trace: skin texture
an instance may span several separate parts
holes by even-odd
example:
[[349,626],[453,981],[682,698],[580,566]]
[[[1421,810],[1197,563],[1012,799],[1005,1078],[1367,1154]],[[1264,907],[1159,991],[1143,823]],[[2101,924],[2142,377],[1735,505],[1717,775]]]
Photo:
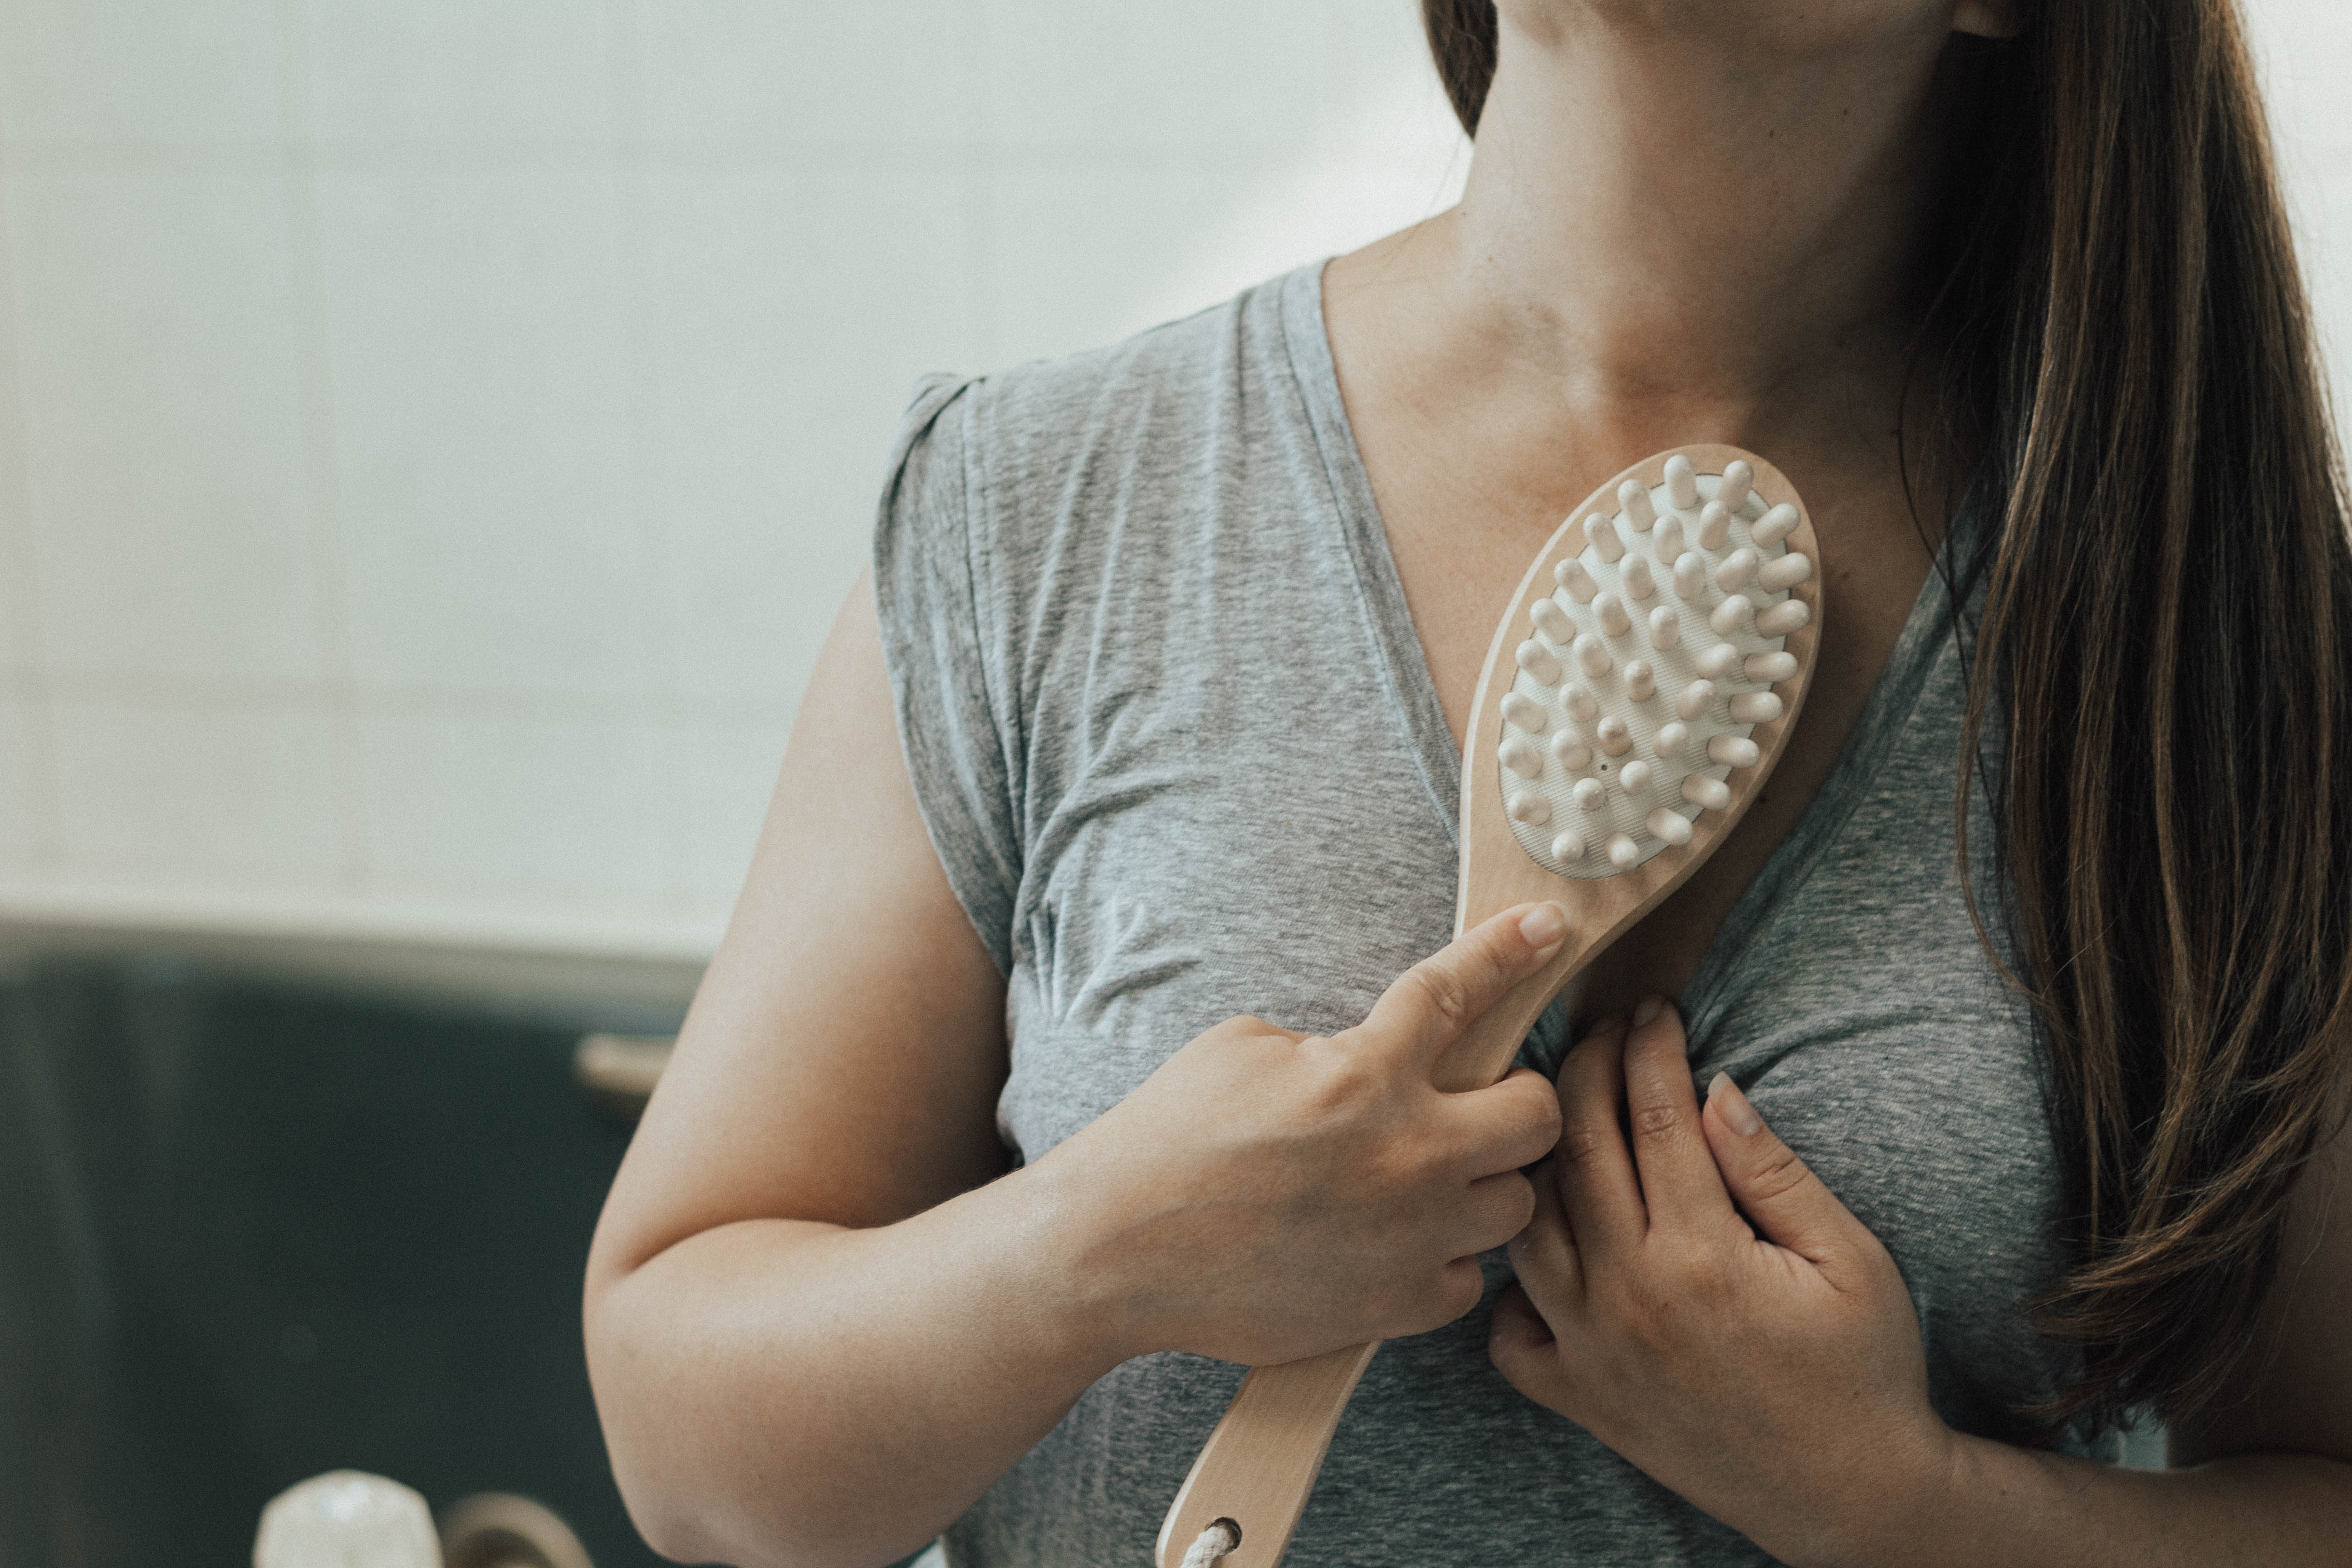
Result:
[[[611,1196],[591,1257],[585,1306],[591,1372],[622,1492],[654,1546],[677,1558],[846,1568],[894,1561],[949,1523],[1121,1359],[1163,1347],[1258,1363],[1434,1327],[1475,1298],[1466,1258],[1517,1233],[1525,1288],[1497,1317],[1495,1358],[1523,1394],[1581,1421],[1645,1470],[1794,1563],[2294,1564],[2337,1561],[2352,1530],[2352,1353],[2339,1325],[2352,1275],[2340,1137],[2299,1190],[2289,1265],[2230,1400],[2182,1434],[2181,1472],[2127,1474],[1952,1435],[1926,1408],[1916,1321],[1882,1249],[1766,1133],[1733,1137],[1727,1101],[1698,1112],[1666,1011],[1622,1048],[1580,1049],[1558,1090],[1521,1075],[1479,1095],[1441,1096],[1426,1081],[1434,1045],[1541,960],[1511,917],[1491,922],[1402,979],[1361,1028],[1326,1041],[1239,1018],[1183,1045],[1133,1098],[1035,1163],[1008,1174],[992,1113],[1006,1070],[1003,983],[950,893],[921,826],[894,736],[869,586],[845,606],[803,706],[742,900]],[[1823,538],[1834,613],[1801,731],[1764,795],[1705,870],[1612,952],[1596,1011],[1679,991],[1726,911],[1827,773],[1924,576],[1954,455],[1911,449],[1916,519],[1896,462],[1895,424],[1933,428],[1933,407],[1904,405],[1905,269],[1937,159],[1937,62],[1950,30],[2013,27],[2006,7],[1922,0],[1506,0],[1502,58],[1461,207],[1329,266],[1326,313],[1349,408],[1442,701],[1458,733],[1496,611],[1565,509],[1623,464],[1677,441],[1727,440],[1767,453],[1800,485]],[[1517,1173],[1566,1128],[1563,1153],[1532,1184]]]
[[1830,605],[1803,722],[1741,826],[1665,906],[1618,946],[1587,997],[1595,1011],[1624,1011],[1647,993],[1679,994],[1727,911],[1825,780],[1903,626],[1942,535],[1952,461],[1914,437],[1908,494],[1896,426],[1935,429],[1940,416],[1924,387],[1904,387],[1912,335],[1907,266],[1939,162],[1937,66],[1953,26],[1948,7],[1874,0],[1801,8],[1774,2],[1590,5],[1556,3],[1504,5],[1500,58],[1461,205],[1328,268],[1325,309],[1343,395],[1442,703],[1459,741],[1494,618],[1535,550],[1581,497],[1628,462],[1676,443],[1719,440],[1764,453],[1797,484],[1819,530]]

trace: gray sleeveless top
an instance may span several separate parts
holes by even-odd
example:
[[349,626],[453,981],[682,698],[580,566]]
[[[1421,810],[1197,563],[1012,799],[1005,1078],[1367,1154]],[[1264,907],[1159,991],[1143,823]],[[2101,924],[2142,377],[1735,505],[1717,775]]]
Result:
[[[1318,265],[1107,350],[973,380],[928,382],[910,410],[879,513],[874,574],[900,737],[928,827],[953,889],[1007,980],[1012,1070],[998,1108],[1002,1136],[1032,1161],[1121,1100],[1192,1035],[1241,1012],[1317,1033],[1355,1025],[1394,974],[1449,940],[1455,895],[1457,760],[1344,414],[1322,320]],[[1943,573],[1929,579],[1832,778],[1724,924],[1684,998],[1699,1079],[1727,1068],[1780,1133],[1893,1251],[1920,1311],[1936,1405],[1959,1429],[2012,1436],[2011,1409],[2048,1390],[2065,1361],[2029,1328],[2020,1304],[2052,1276],[2054,1161],[2026,1017],[1981,952],[1964,906],[1951,837],[1963,675]],[[1486,1310],[1380,1352],[1340,1427],[1287,1561],[1297,1568],[1759,1563],[1766,1555],[1559,1416],[1523,1399],[1487,1363]],[[1178,1484],[1240,1382],[1243,1368],[1178,1353],[1138,1358],[1105,1378],[948,1533],[952,1564],[1142,1568]],[[1529,1040],[1528,1059],[1556,1069],[1567,1030],[1555,1015]],[[1488,1258],[1489,1301],[1508,1266]]]

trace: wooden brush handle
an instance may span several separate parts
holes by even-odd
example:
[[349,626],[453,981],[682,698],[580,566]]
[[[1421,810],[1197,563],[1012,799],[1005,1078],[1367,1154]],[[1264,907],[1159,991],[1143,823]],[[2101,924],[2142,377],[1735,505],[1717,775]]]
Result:
[[[1298,1361],[1253,1369],[1200,1454],[1163,1524],[1155,1552],[1160,1568],[1176,1568],[1199,1533],[1220,1518],[1232,1521],[1242,1532],[1239,1548],[1220,1562],[1220,1568],[1272,1568],[1280,1562],[1318,1475],[1329,1443],[1358,1383],[1379,1348],[1378,1341]],[[1515,988],[1441,1056],[1433,1079],[1444,1090],[1461,1091],[1492,1085],[1507,1072],[1529,1028],[1596,947],[1574,932],[1560,956]]]
[[[1789,588],[1803,621],[1781,638],[1794,668],[1785,679],[1745,673],[1742,683],[1776,687],[1783,697],[1773,715],[1748,725],[1748,761],[1724,761],[1737,776],[1727,802],[1706,807],[1686,836],[1628,869],[1594,878],[1558,876],[1519,846],[1507,815],[1499,749],[1505,729],[1498,699],[1518,678],[1513,650],[1527,635],[1531,600],[1552,595],[1556,566],[1586,549],[1585,515],[1615,513],[1622,483],[1673,489],[1672,460],[1685,459],[1684,478],[1726,475],[1735,460],[1749,466],[1752,492],[1768,508],[1788,504],[1798,519],[1784,533],[1788,552],[1819,562],[1819,543],[1792,485],[1770,464],[1735,447],[1694,445],[1656,454],[1607,481],[1573,511],[1531,563],[1496,628],[1473,700],[1464,758],[1456,935],[1516,903],[1555,899],[1568,909],[1572,926],[1563,950],[1544,970],[1513,989],[1440,1058],[1433,1079],[1443,1090],[1467,1091],[1491,1085],[1507,1072],[1535,1019],[1612,943],[1682,885],[1737,824],[1758,795],[1799,717],[1811,674],[1822,614],[1823,574],[1810,569]],[[1160,1568],[1175,1568],[1203,1530],[1221,1518],[1240,1527],[1241,1544],[1221,1562],[1228,1568],[1274,1568],[1284,1554],[1344,1408],[1378,1345],[1363,1345],[1252,1373],[1196,1462],[1163,1527],[1157,1553]]]
[[1193,1465],[1162,1526],[1155,1554],[1160,1568],[1176,1568],[1200,1533],[1219,1519],[1231,1520],[1240,1531],[1240,1544],[1220,1568],[1270,1568],[1280,1561],[1315,1483],[1335,1429],[1361,1375],[1380,1346],[1375,1341],[1299,1361],[1253,1369]]

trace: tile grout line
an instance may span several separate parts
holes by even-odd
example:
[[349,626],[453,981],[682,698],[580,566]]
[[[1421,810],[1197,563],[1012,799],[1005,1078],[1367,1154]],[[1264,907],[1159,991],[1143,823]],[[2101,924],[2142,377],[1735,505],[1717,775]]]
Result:
[[17,288],[14,228],[8,220],[7,197],[14,172],[0,170],[0,507],[14,516],[14,526],[0,525],[0,554],[15,558],[5,563],[18,647],[11,651],[22,668],[26,700],[23,725],[31,755],[26,770],[31,817],[31,864],[37,871],[53,874],[63,858],[62,792],[58,755],[55,700],[43,632],[37,566],[31,533],[30,432],[19,355],[23,313]]
[[[329,682],[291,678],[121,675],[103,673],[49,674],[39,689],[54,700],[125,707],[194,707],[217,710],[293,711],[329,717],[343,694]],[[369,685],[354,682],[350,699],[373,716],[511,722],[541,719],[557,723],[608,723],[645,720],[645,702],[637,696],[493,686]],[[677,722],[719,729],[764,730],[776,717],[771,706],[722,700],[707,702],[678,701],[671,707]],[[20,686],[13,678],[0,674],[0,689]],[[36,693],[28,679],[18,689],[27,700]]]
[[287,200],[295,298],[291,302],[299,346],[298,359],[308,531],[320,602],[319,649],[327,673],[340,884],[346,895],[363,893],[371,880],[358,731],[358,708],[350,629],[343,499],[335,447],[335,405],[327,332],[321,232],[310,122],[310,85],[304,32],[296,0],[273,0],[272,16],[277,44],[280,126],[279,168]]
[[[935,172],[945,162],[980,150],[1008,168],[1049,171],[1098,167],[1109,159],[1130,170],[1155,174],[1218,167],[1239,176],[1262,170],[1269,160],[1295,155],[1303,144],[1295,139],[1271,138],[1190,147],[1152,142],[1074,146],[1002,140],[979,129],[961,138],[875,144],[814,137],[753,136],[718,141],[663,142],[639,135],[598,145],[517,144],[478,141],[396,140],[322,142],[304,134],[299,149],[310,172],[488,174],[586,174],[607,168],[618,161],[661,173],[735,173],[822,167],[839,174],[901,174]],[[285,168],[286,148],[191,147],[133,142],[47,145],[0,141],[0,173],[270,174]],[[1343,141],[1321,151],[1344,150],[1354,143]]]
[[[999,364],[1003,359],[1001,289],[996,251],[996,173],[993,103],[983,79],[974,89],[971,114],[960,161],[969,195],[966,215],[970,289],[967,307],[972,314],[971,339],[979,351],[980,363],[966,368],[966,374],[977,374]],[[973,60],[990,60],[996,6],[984,3],[975,8]]]
[[708,963],[719,932],[707,917],[648,914],[640,900],[589,885],[554,887],[489,879],[456,886],[392,882],[376,897],[362,900],[339,893],[264,892],[156,880],[144,864],[103,866],[100,874],[69,882],[0,873],[0,936],[29,929],[123,926],[189,935],[244,933],[366,943],[423,942],[542,952],[554,955]]
[[[651,743],[656,732],[675,742],[680,734],[683,697],[676,638],[674,568],[666,508],[666,473],[660,419],[663,392],[656,350],[649,238],[651,210],[645,151],[641,37],[633,0],[607,0],[613,209],[623,297],[623,333],[628,421],[631,510],[646,592],[640,599],[640,629],[651,679],[641,683],[641,780],[675,790],[687,774],[676,763],[661,766]],[[682,798],[656,813],[667,902],[682,912],[696,903]]]

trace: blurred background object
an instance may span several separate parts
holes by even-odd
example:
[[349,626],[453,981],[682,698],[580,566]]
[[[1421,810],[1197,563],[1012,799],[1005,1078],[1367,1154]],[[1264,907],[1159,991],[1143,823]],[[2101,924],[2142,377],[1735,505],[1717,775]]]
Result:
[[342,1469],[301,1481],[272,1500],[264,1509],[253,1552],[253,1568],[446,1568],[433,1516],[422,1496],[386,1478]]
[[230,1567],[246,1560],[263,1503],[301,1478],[348,1467],[397,1479],[441,1508],[477,1492],[524,1493],[568,1520],[600,1568],[651,1568],[608,1477],[586,1379],[579,1323],[579,1278],[597,1210],[629,1135],[574,1080],[578,1027],[538,1007],[516,1014],[458,995],[392,997],[220,971],[173,959],[81,957],[19,963],[0,984],[0,1561],[15,1568]]
[[674,1047],[674,1037],[621,1035],[599,1032],[582,1037],[573,1053],[573,1076],[597,1104],[616,1120],[633,1125],[644,1110]]
[[440,1529],[442,1568],[593,1568],[590,1558],[565,1522],[550,1510],[530,1499],[506,1494],[481,1494],[460,1500],[443,1514]]
[[[560,1513],[602,1568],[649,1565],[610,1486],[581,1362],[576,1294],[586,1239],[635,1110],[725,919],[814,651],[860,565],[887,451],[911,381],[1102,343],[1442,209],[1468,161],[1423,54],[1412,0],[1183,0],[1143,8],[1030,0],[0,0],[0,1563],[33,1568],[242,1563],[263,1503],[304,1476],[354,1466],[398,1478],[434,1500],[521,1493]],[[2321,0],[2250,5],[2326,342],[2352,349],[2352,8]]]

